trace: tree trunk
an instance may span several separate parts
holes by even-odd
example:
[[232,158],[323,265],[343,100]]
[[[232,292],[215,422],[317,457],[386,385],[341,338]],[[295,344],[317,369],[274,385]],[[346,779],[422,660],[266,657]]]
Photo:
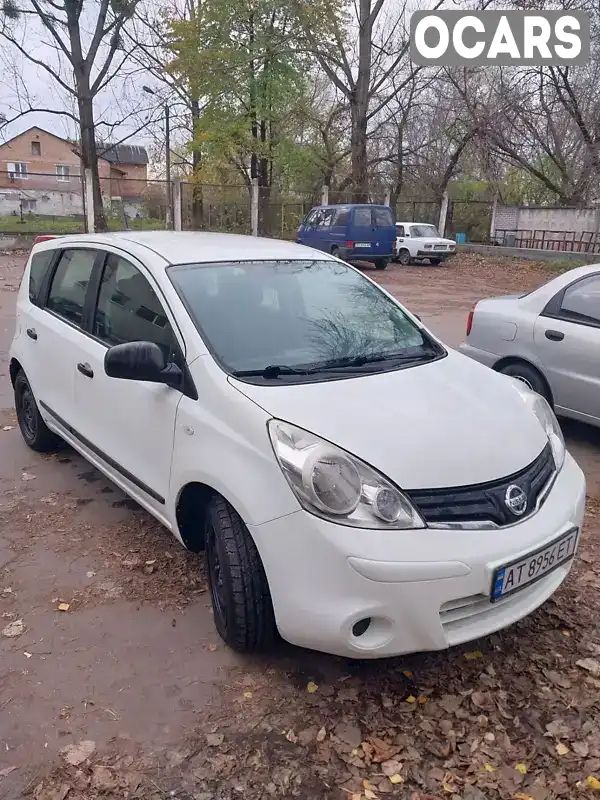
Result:
[[95,135],[95,127],[93,113],[93,101],[90,94],[80,94],[78,100],[80,127],[81,149],[81,155],[82,169],[91,169],[94,212],[94,223],[96,232],[106,232],[108,228],[104,212],[98,166],[98,159]]
[[390,194],[390,204],[396,213],[398,201],[402,191],[404,174],[403,171],[403,125],[401,122],[398,126],[398,134],[396,152],[396,171],[394,184]]
[[202,155],[201,148],[198,139],[198,125],[200,118],[199,103],[198,99],[192,99],[191,104],[193,139],[192,162],[193,171],[192,196],[192,219],[193,229],[197,230],[202,228],[204,223],[203,193],[202,184],[198,181],[201,177]]
[[358,203],[367,202],[369,188],[368,184],[367,157],[367,135],[369,96],[369,89],[371,81],[372,37],[371,0],[360,0],[359,24],[358,72],[355,86],[350,98],[351,120],[352,127],[351,138],[351,172],[353,191],[353,202]]

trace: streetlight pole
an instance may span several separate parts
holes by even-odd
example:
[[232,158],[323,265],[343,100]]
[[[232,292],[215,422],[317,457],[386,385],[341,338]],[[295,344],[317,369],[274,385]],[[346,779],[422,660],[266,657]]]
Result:
[[[170,109],[168,103],[164,102],[164,108],[165,130],[165,161],[167,188],[167,198],[166,219],[167,227],[170,227],[173,219],[173,203],[171,179],[170,141]],[[155,91],[149,87],[144,85],[142,88],[144,92],[152,95],[156,95]]]

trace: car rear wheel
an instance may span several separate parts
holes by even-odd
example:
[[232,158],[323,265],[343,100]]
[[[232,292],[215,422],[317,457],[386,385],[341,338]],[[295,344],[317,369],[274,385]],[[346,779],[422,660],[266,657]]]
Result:
[[16,414],[20,430],[27,445],[32,449],[39,452],[47,452],[55,450],[62,444],[61,439],[52,432],[46,425],[40,414],[29,382],[24,372],[20,370],[16,376],[14,384],[14,394]]
[[215,625],[220,636],[233,649],[239,652],[254,652],[266,650],[274,640],[276,633],[274,615],[268,583],[256,545],[242,520],[232,507],[219,495],[211,500],[207,509],[205,539],[209,582]]
[[411,258],[409,250],[405,248],[399,250],[397,257],[397,261],[401,264],[406,265],[410,264]]
[[546,383],[540,372],[534,367],[524,362],[514,362],[501,367],[499,371],[504,374],[512,377],[522,382],[529,388],[541,395],[551,404],[551,397]]

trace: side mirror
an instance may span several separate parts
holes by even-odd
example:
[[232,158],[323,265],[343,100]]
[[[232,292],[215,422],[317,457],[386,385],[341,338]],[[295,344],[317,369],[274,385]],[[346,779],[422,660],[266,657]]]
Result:
[[180,388],[183,376],[181,370],[174,364],[168,364],[160,347],[156,343],[145,341],[122,343],[109,348],[105,355],[104,362],[105,373],[110,377],[121,379],[160,383],[176,388]]

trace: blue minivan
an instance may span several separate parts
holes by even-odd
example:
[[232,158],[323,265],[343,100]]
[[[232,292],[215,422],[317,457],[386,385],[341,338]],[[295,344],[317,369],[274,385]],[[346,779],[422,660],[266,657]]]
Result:
[[296,242],[333,254],[346,261],[366,261],[374,264],[377,269],[385,269],[393,256],[396,237],[395,218],[391,207],[382,205],[366,204],[320,206],[313,208],[304,219],[297,232]]

